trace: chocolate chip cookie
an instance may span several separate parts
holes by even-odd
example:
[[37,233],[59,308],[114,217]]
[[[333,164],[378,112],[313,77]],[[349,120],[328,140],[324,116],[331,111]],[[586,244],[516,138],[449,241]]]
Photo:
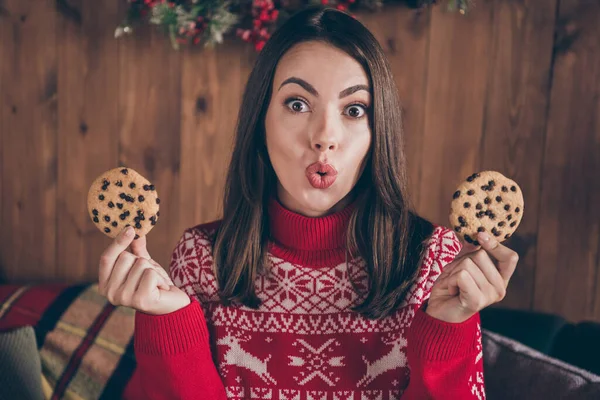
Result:
[[93,183],[89,189],[87,203],[90,217],[97,227],[108,236],[112,238],[116,237],[121,230],[132,225],[136,233],[136,239],[147,234],[158,222],[160,200],[154,185],[141,175],[131,168],[119,167],[108,171],[99,176]]
[[483,171],[469,176],[466,181],[460,184],[453,195],[449,218],[451,225],[458,237],[467,242],[479,245],[476,239],[478,232],[487,232],[501,242],[507,239],[515,232],[523,217],[524,201],[522,192],[517,184],[500,173],[495,171]]

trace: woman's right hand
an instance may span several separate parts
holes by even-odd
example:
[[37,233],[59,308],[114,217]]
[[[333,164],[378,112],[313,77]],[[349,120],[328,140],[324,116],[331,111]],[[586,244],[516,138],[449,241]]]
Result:
[[[160,315],[176,311],[190,304],[190,297],[184,292],[175,286],[164,269],[151,258],[146,248],[146,240],[145,236],[133,241],[135,235],[132,227],[128,227],[121,232],[104,252],[100,258],[98,291],[103,295],[114,305],[130,307],[147,314]],[[133,253],[126,251],[130,244]]]

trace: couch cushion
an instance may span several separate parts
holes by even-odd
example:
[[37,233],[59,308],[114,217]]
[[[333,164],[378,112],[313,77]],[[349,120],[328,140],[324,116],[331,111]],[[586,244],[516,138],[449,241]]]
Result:
[[484,372],[487,400],[500,399],[600,399],[600,377],[589,372],[575,367],[545,355],[516,341],[484,329],[483,332]]
[[32,326],[35,333],[35,343],[41,361],[42,377],[42,386],[45,397],[96,399],[119,399],[135,368],[133,345],[134,310],[124,307],[115,307],[97,292],[97,285],[47,285],[19,286],[0,285],[0,331],[25,326]]
[[32,327],[27,326],[16,329],[0,333],[0,400],[12,400],[16,399],[25,400],[41,400],[44,398],[42,390],[41,377],[41,365],[37,347],[35,333]]

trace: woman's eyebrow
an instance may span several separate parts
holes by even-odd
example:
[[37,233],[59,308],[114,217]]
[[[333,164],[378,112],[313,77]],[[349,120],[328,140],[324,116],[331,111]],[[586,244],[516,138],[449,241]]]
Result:
[[[315,97],[319,97],[319,94],[315,88],[311,84],[300,78],[294,77],[290,77],[285,80],[280,86],[278,90],[280,90],[284,85],[294,83],[299,85]],[[339,97],[340,99],[348,96],[360,90],[364,90],[370,93],[369,85],[359,84],[345,89],[340,92]]]

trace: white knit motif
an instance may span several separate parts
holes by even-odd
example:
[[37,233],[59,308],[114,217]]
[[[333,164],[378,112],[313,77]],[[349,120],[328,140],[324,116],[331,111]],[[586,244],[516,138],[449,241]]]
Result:
[[247,335],[235,335],[229,330],[226,335],[217,340],[217,345],[227,346],[229,347],[224,354],[224,361],[221,362],[220,367],[221,372],[223,375],[227,374],[225,370],[227,366],[232,366],[246,369],[251,371],[258,375],[265,383],[276,385],[277,381],[270,375],[267,369],[267,363],[272,357],[271,355],[267,356],[263,361],[242,348],[241,343],[249,341],[251,336]]
[[344,367],[344,356],[333,356],[332,354],[336,349],[340,347],[340,343],[334,339],[330,339],[317,348],[313,346],[305,340],[299,338],[291,345],[298,348],[298,355],[293,355],[289,356],[289,366],[298,367],[302,369],[292,378],[300,385],[304,385],[315,378],[319,378],[330,386],[334,387],[337,382],[341,379],[335,374],[334,367]]
[[389,352],[380,358],[370,363],[367,358],[363,355],[363,360],[366,364],[366,372],[357,384],[357,387],[366,386],[370,384],[373,380],[384,373],[407,365],[407,360],[405,352],[401,350],[407,346],[407,340],[401,334],[393,334],[386,337],[382,337],[382,341],[386,344],[392,346]]

